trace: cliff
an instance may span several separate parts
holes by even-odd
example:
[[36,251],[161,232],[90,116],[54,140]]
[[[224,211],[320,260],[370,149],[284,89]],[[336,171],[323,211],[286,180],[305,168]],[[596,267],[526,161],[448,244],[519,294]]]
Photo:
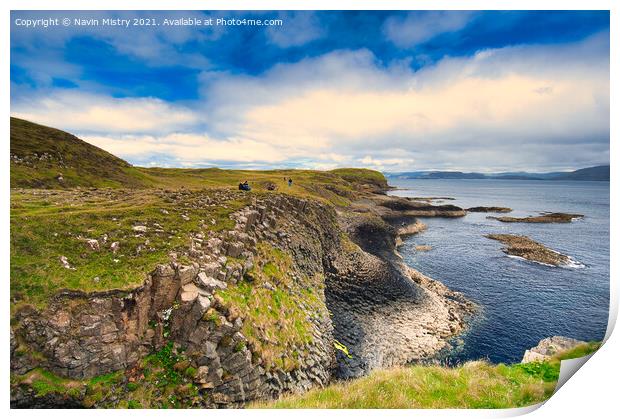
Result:
[[[229,215],[233,228],[215,231],[207,227],[189,233],[187,245],[170,256],[170,262],[158,265],[138,287],[100,291],[58,290],[46,304],[16,304],[12,329],[11,366],[13,374],[12,399],[13,406],[119,406],[137,398],[142,406],[160,406],[165,395],[174,394],[180,406],[238,406],[250,400],[264,399],[325,385],[334,377],[357,377],[375,369],[428,358],[447,345],[447,339],[465,328],[464,318],[473,307],[457,294],[404,266],[393,253],[397,231],[377,215],[335,210],[331,205],[279,194],[251,196],[250,203]],[[146,369],[164,369],[157,374],[165,373],[165,365],[149,366],[150,358],[163,350],[170,351],[175,362],[170,367],[181,377],[154,396],[151,387],[158,387],[145,374]],[[243,192],[200,191],[183,193],[217,207],[248,198]],[[118,382],[92,396],[88,382],[101,376],[117,373]],[[59,391],[40,391],[42,370],[68,382]],[[136,235],[146,234],[155,227],[146,222]],[[336,348],[336,342],[344,344],[352,358]],[[177,394],[177,389],[187,387],[187,394]]]
[[[373,370],[429,358],[448,345],[449,338],[461,332],[473,305],[441,284],[406,267],[395,252],[400,226],[417,222],[416,216],[461,216],[465,213],[456,206],[439,207],[382,195],[388,185],[378,172],[354,169],[325,172],[302,171],[268,172],[131,168],[148,177],[151,187],[97,188],[12,189],[11,202],[11,402],[14,407],[237,407],[253,400],[266,400],[327,385],[333,378],[362,376]],[[251,193],[234,190],[234,180],[241,176],[249,178],[254,187]],[[293,187],[282,179],[293,176]]]

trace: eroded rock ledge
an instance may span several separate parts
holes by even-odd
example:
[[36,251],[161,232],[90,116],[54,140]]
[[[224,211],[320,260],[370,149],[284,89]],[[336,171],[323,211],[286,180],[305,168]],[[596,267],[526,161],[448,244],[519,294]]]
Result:
[[579,346],[588,344],[587,342],[563,336],[553,336],[541,340],[535,347],[525,351],[523,358],[521,362],[524,363],[544,361],[549,359],[558,354],[572,349]]
[[[250,400],[275,397],[287,392],[298,392],[327,384],[332,377],[357,377],[375,368],[398,365],[432,356],[447,345],[447,340],[464,329],[466,316],[475,308],[459,294],[405,266],[394,253],[397,231],[389,222],[411,215],[411,208],[389,208],[387,197],[378,197],[362,204],[367,214],[351,211],[338,213],[331,207],[314,201],[274,194],[269,196],[258,196],[251,205],[233,214],[235,228],[221,232],[197,232],[191,236],[182,263],[173,255],[169,264],[161,264],[135,289],[91,293],[64,291],[57,294],[44,310],[26,306],[15,314],[11,334],[11,371],[16,377],[40,367],[62,377],[85,379],[116,371],[132,369],[143,357],[169,344],[183,352],[189,366],[195,370],[193,381],[201,394],[191,405],[200,407],[239,406]],[[283,295],[297,304],[296,313],[302,314],[305,339],[283,346],[226,298],[226,291],[242,283]],[[50,396],[38,397],[26,380],[12,384],[11,404],[16,407],[84,405],[80,391],[62,400]],[[270,246],[290,259],[286,274],[288,281],[257,282],[256,269],[266,270],[260,246]],[[460,216],[461,208],[417,208],[427,215],[444,212],[448,216]],[[346,345],[352,358],[334,349],[334,338]],[[94,406],[111,407],[116,401],[103,398]],[[304,298],[308,291],[314,296],[310,299]]]

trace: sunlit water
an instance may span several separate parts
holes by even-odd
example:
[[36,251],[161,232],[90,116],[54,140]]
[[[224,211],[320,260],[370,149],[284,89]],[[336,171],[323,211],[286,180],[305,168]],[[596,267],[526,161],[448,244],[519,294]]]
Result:
[[[520,362],[524,351],[548,336],[561,335],[583,340],[601,340],[606,332],[609,303],[609,182],[472,180],[408,180],[390,179],[390,184],[399,188],[390,194],[402,196],[430,196],[453,197],[455,201],[442,201],[465,208],[476,206],[504,206],[513,208],[512,216],[536,215],[543,211],[578,213],[587,217],[568,224],[547,224],[503,223],[486,217],[499,214],[473,213],[458,219],[427,218],[421,220],[429,226],[426,231],[406,239],[400,252],[410,266],[462,293],[481,306],[481,313],[472,320],[470,330],[458,340],[456,347],[448,356],[449,362],[486,358],[493,362]],[[483,237],[490,233],[504,233],[526,235],[552,249],[568,255],[578,262],[579,267],[557,268],[509,257],[501,251],[502,243]],[[424,252],[415,250],[415,245],[431,245],[433,250]]]

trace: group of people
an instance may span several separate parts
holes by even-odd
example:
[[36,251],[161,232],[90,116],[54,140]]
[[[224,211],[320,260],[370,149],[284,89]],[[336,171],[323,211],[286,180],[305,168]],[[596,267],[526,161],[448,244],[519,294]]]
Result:
[[[249,184],[247,180],[243,182],[241,182],[239,183],[238,188],[240,190],[249,191],[251,190],[251,186]],[[292,178],[288,178],[288,180],[285,176],[284,179],[288,184],[289,187],[291,187],[293,183],[293,182]],[[276,188],[272,189],[275,190],[275,189]]]

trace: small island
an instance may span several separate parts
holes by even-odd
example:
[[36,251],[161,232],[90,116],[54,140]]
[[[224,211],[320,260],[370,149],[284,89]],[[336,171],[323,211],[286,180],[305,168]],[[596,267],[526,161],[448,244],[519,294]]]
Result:
[[562,213],[558,212],[551,213],[542,213],[538,216],[518,217],[503,216],[499,217],[490,216],[486,218],[495,219],[502,222],[512,222],[535,223],[569,223],[576,219],[582,218],[585,216],[581,214]]
[[507,246],[501,250],[508,255],[520,257],[538,263],[554,266],[568,265],[571,261],[570,257],[550,249],[526,236],[513,235],[509,234],[489,234],[484,237],[499,241]]
[[512,212],[512,209],[507,207],[489,206],[477,206],[470,208],[466,209],[467,212],[491,213],[507,213]]

